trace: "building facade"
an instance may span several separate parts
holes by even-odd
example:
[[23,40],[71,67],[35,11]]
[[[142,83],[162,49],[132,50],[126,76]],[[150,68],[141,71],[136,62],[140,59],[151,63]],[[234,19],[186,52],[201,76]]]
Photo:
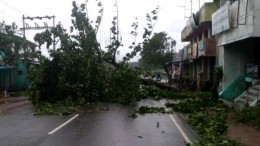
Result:
[[[217,65],[223,67],[223,71],[222,92],[223,93],[222,97],[232,101],[235,98],[245,90],[245,77],[249,76],[256,80],[258,80],[260,76],[259,74],[260,56],[259,42],[260,40],[260,0],[247,0],[233,1],[221,0],[219,3],[220,7],[212,16],[212,33],[217,39]],[[233,95],[225,94],[225,92],[232,92]]]
[[[37,62],[36,58],[37,54],[36,49],[36,44],[24,39],[24,38],[14,35],[12,36],[16,42],[14,42],[10,41],[8,45],[9,46],[0,46],[0,87],[1,91],[12,90],[19,90],[27,88],[28,82],[27,78],[28,74],[28,69],[30,65],[30,64],[35,63]],[[1,34],[2,36],[7,34]]]
[[208,90],[211,86],[213,79],[213,72],[215,64],[216,56],[216,39],[212,35],[211,20],[211,16],[218,8],[218,3],[215,2],[205,3],[196,14],[192,14],[192,15],[188,20],[184,28],[181,33],[182,42],[188,42],[191,44],[186,48],[187,52],[186,54],[191,56],[182,62],[184,65],[183,72],[189,75],[192,80],[196,82],[197,90]]

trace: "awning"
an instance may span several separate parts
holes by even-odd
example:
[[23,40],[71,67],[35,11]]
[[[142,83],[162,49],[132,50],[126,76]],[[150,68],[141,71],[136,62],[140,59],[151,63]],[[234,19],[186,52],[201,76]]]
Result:
[[0,70],[4,70],[16,68],[13,66],[0,64]]

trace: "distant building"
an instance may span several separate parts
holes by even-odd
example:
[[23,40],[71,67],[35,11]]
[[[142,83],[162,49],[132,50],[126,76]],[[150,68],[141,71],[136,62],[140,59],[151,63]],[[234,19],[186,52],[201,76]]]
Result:
[[[27,88],[28,82],[27,78],[28,74],[28,69],[30,65],[30,64],[38,62],[36,49],[37,45],[36,44],[24,39],[24,38],[17,36],[11,36],[15,38],[16,42],[11,42],[6,46],[0,46],[0,85],[1,91],[6,90],[18,90],[22,89]],[[2,36],[6,34],[1,34]]]

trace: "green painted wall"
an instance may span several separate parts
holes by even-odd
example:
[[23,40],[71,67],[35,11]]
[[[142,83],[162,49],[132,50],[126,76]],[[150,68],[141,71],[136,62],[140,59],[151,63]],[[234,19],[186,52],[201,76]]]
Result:
[[8,68],[6,69],[0,69],[0,84],[1,90],[4,90],[5,88],[9,89],[13,88],[14,84],[15,69],[13,68]]
[[18,89],[24,89],[26,87],[27,83],[27,79],[26,79],[28,74],[27,72],[26,63],[22,61],[18,61],[17,64],[17,66],[15,72],[15,87]]

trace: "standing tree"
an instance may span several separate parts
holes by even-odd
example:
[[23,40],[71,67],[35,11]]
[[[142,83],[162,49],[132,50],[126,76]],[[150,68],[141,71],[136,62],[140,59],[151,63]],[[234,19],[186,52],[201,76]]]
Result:
[[[18,59],[32,60],[39,56],[38,52],[33,52],[26,50],[29,47],[27,46],[31,46],[35,47],[35,44],[32,43],[17,35],[16,35],[18,31],[17,28],[19,27],[14,23],[13,23],[10,25],[5,24],[4,20],[3,22],[0,22],[0,51],[1,51],[5,54],[3,59],[4,59],[5,64],[12,65],[14,65],[15,61],[20,60]],[[23,54],[22,54],[18,52],[22,49],[26,49],[25,50]]]
[[3,61],[4,59],[5,64],[13,64],[15,59],[19,58],[18,57],[18,49],[20,48],[15,47],[15,50],[12,50],[14,43],[16,47],[17,46],[22,43],[20,39],[16,36],[15,35],[16,30],[17,32],[17,27],[15,23],[11,24],[13,25],[8,25],[3,21],[4,22],[0,22],[0,52],[1,50],[4,54]]
[[175,40],[174,40],[170,37],[164,32],[159,32],[161,33],[155,33],[151,39],[150,38],[149,42],[144,45],[142,50],[141,53],[141,58],[139,61],[141,65],[144,69],[149,70],[160,68],[164,68],[165,63],[170,62],[171,62],[172,58],[172,54],[173,48],[176,44]]

